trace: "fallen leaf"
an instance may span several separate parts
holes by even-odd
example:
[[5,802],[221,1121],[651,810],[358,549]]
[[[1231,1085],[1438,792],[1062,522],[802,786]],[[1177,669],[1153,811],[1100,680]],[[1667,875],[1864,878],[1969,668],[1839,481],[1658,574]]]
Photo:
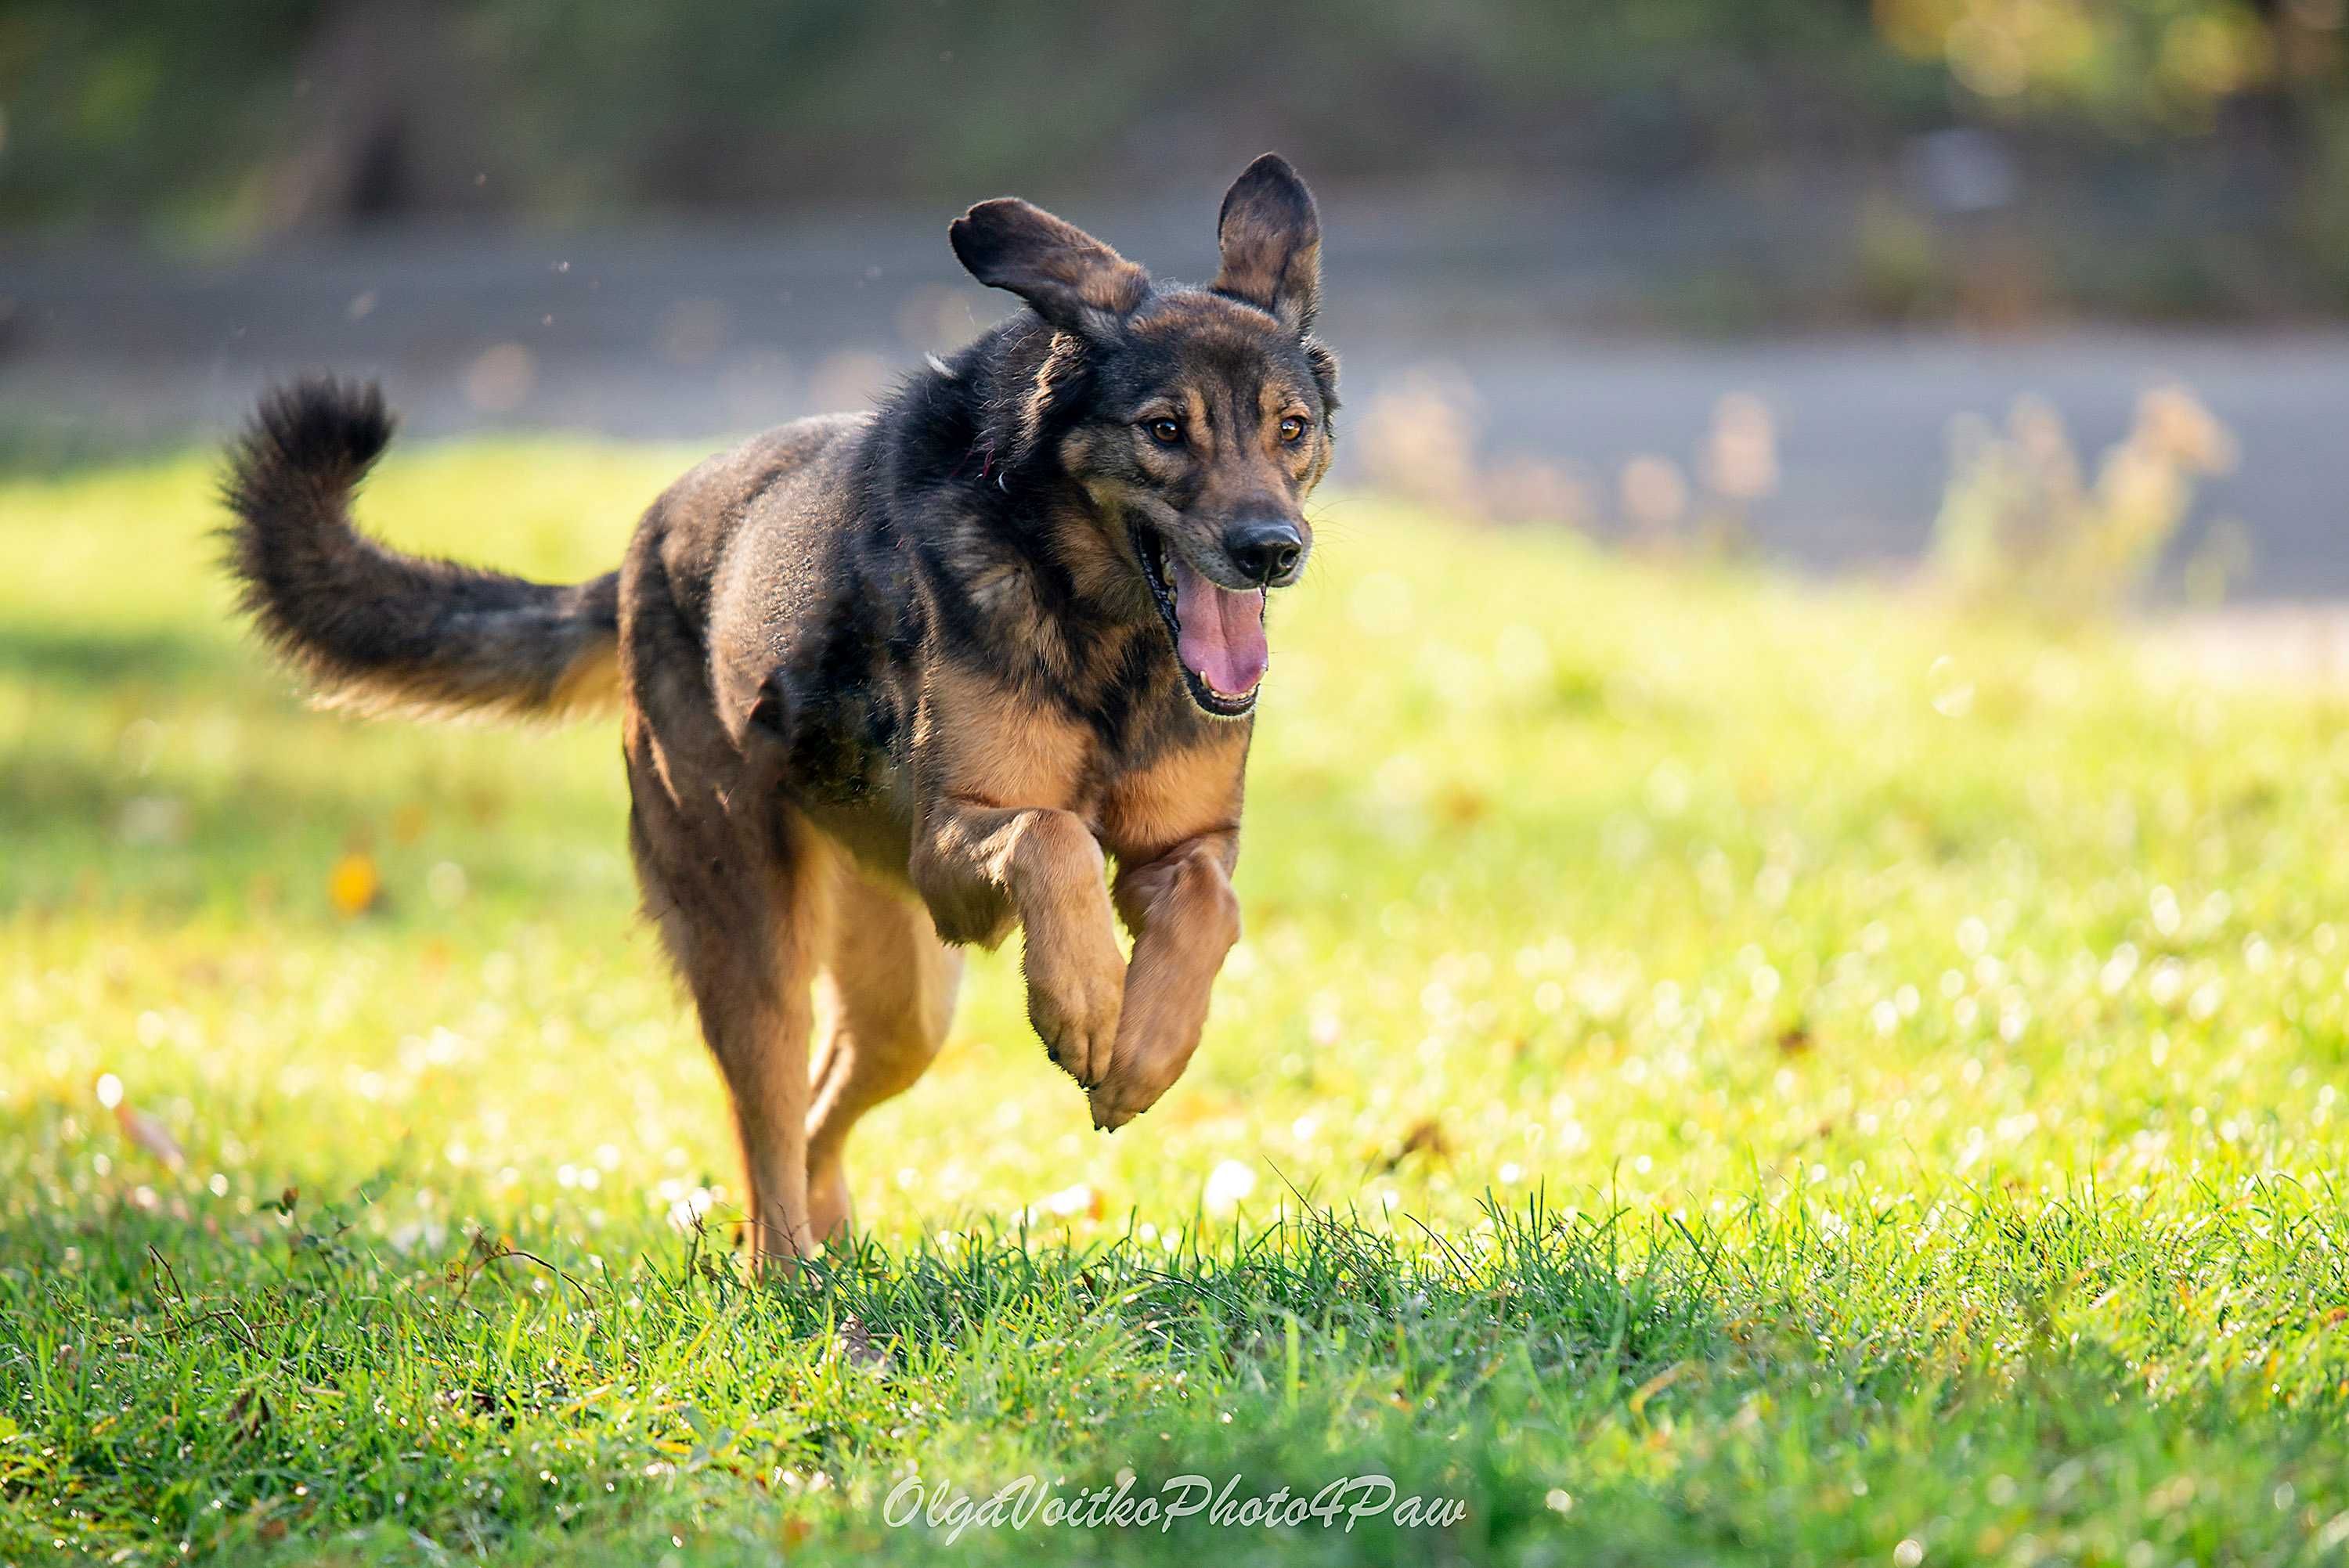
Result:
[[233,1398],[225,1413],[227,1426],[238,1437],[249,1439],[258,1435],[273,1418],[274,1413],[268,1399],[255,1389],[241,1389]]
[[1633,1394],[1628,1403],[1630,1413],[1636,1417],[1640,1415],[1649,1402],[1681,1378],[1689,1369],[1689,1363],[1680,1361],[1644,1382]]
[[1434,1161],[1448,1159],[1451,1148],[1439,1122],[1433,1118],[1423,1119],[1409,1130],[1400,1146],[1380,1161],[1380,1174],[1392,1174],[1407,1159],[1415,1154],[1423,1154]]
[[115,1106],[115,1115],[120,1130],[130,1141],[176,1172],[185,1165],[184,1151],[165,1126],[158,1119],[125,1101]]
[[1450,823],[1458,827],[1471,826],[1488,813],[1489,802],[1484,794],[1465,785],[1454,785],[1444,792],[1438,802],[1441,811]]
[[870,1332],[859,1318],[853,1314],[843,1316],[836,1326],[833,1338],[834,1349],[853,1364],[875,1374],[886,1372],[891,1365],[887,1351],[875,1343]]
[[373,858],[363,852],[354,851],[342,857],[332,869],[328,882],[328,893],[334,907],[346,917],[355,917],[376,906],[381,892],[380,876]]

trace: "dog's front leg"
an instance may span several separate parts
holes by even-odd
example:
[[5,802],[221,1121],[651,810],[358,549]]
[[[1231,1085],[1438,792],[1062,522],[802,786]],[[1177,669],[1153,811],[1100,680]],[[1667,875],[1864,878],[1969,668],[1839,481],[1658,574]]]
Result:
[[1151,861],[1122,867],[1115,884],[1116,905],[1135,933],[1133,955],[1125,978],[1123,1013],[1107,1075],[1089,1091],[1095,1126],[1112,1130],[1152,1106],[1185,1070],[1201,1038],[1214,979],[1239,934],[1239,908],[1228,874],[1237,853],[1234,835],[1219,832],[1191,839]]
[[1064,810],[993,807],[942,799],[926,810],[910,870],[940,936],[948,942],[993,944],[1015,918],[1023,929],[1023,964],[1030,1020],[1055,1061],[1090,1089],[1110,1071],[1123,992],[1124,966],[1105,881],[1105,861],[1100,845],[1081,820]]

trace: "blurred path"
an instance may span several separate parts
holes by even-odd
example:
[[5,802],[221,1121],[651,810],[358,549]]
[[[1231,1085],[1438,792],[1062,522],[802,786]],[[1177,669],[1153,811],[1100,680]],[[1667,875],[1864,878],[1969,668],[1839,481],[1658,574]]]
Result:
[[2141,641],[2147,658],[2156,669],[2230,686],[2275,690],[2322,688],[2337,696],[2349,691],[2349,608],[2339,603],[2276,603],[2233,605],[2153,619],[2146,625]]
[[[555,237],[412,233],[290,248],[231,266],[177,265],[112,252],[0,250],[0,439],[31,453],[215,435],[232,426],[269,377],[316,366],[380,374],[417,434],[553,428],[701,440],[868,398],[926,350],[950,347],[1002,308],[954,269],[939,223],[885,218],[767,231]],[[1441,249],[1442,229],[1401,217],[1330,234],[1333,270],[1324,330],[1340,350],[1353,430],[1381,395],[1433,378],[1465,391],[1485,458],[1535,457],[1578,474],[1607,511],[1623,463],[1653,453],[1691,469],[1723,396],[1758,396],[1775,422],[1779,485],[1751,514],[1764,552],[1809,566],[1858,568],[1911,559],[1924,542],[1944,480],[1950,420],[1968,411],[2002,421],[2016,396],[2036,393],[2055,404],[2088,461],[2126,429],[2138,393],[2170,378],[2187,384],[2240,438],[2240,469],[2208,486],[2184,548],[2214,516],[2240,520],[2252,540],[2251,593],[2287,597],[2349,595],[2349,335],[2336,327],[2248,335],[2095,330],[2013,341],[1888,334],[1705,344],[1640,340],[1588,328],[1621,296],[1623,260],[1591,253],[1570,224],[1541,219],[1457,254]],[[1152,213],[1100,227],[1175,277],[1212,272],[1205,226]],[[1359,440],[1343,460],[1360,473]]]

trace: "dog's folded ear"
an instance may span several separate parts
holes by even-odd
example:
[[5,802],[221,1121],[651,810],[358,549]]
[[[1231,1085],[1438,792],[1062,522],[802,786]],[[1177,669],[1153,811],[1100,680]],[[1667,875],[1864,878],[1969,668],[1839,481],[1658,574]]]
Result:
[[1318,312],[1319,286],[1319,232],[1317,209],[1308,188],[1290,165],[1278,154],[1267,153],[1256,160],[1235,181],[1223,200],[1217,224],[1221,267],[1213,289],[1268,310],[1300,334],[1309,331]]
[[1044,320],[1060,330],[1095,339],[1112,335],[1148,294],[1149,279],[1144,270],[1082,231],[1022,200],[1007,198],[980,202],[949,226],[950,243],[961,263],[981,283],[1014,293],[1028,302]]

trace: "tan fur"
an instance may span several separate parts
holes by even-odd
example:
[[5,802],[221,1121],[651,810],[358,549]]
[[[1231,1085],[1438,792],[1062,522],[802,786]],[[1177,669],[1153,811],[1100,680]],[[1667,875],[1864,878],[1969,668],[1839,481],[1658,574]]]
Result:
[[1091,748],[1079,727],[1021,704],[984,678],[949,665],[932,671],[915,743],[928,802],[916,830],[912,880],[947,940],[993,944],[1017,922],[1024,931],[1023,970],[1029,985],[1030,1018],[1053,1059],[1088,1086],[1104,1072],[1116,1025],[1123,965],[1110,917],[1102,850],[1083,820],[1068,810]]
[[937,939],[926,913],[903,892],[858,872],[844,857],[833,857],[833,928],[814,992],[817,1037],[807,1136],[811,1231],[821,1240],[845,1239],[854,1222],[842,1153],[849,1133],[863,1114],[913,1086],[936,1056],[949,1026],[961,970],[961,955]]
[[1103,802],[1102,827],[1122,864],[1113,886],[1114,903],[1136,938],[1123,988],[1123,1004],[1110,1073],[1088,1092],[1096,1125],[1113,1129],[1151,1107],[1177,1078],[1200,1044],[1215,975],[1240,931],[1239,908],[1228,878],[1236,863],[1247,738],[1242,731],[1219,746],[1174,754],[1156,767],[1126,777]]
[[933,667],[916,722],[916,752],[926,760],[923,783],[941,797],[984,806],[1018,801],[1044,806],[1065,806],[1071,799],[1090,747],[1088,735],[1076,722],[1022,703],[999,681],[949,663]]
[[1239,907],[1228,877],[1237,854],[1237,831],[1186,840],[1158,860],[1121,869],[1116,902],[1136,931],[1134,952],[1123,985],[1123,1010],[1107,1073],[1088,1087],[1095,1125],[1112,1130],[1154,1105],[1180,1075],[1200,1043],[1214,979],[1240,930]]
[[1188,839],[1237,833],[1249,735],[1237,728],[1216,738],[1216,743],[1170,754],[1149,768],[1123,775],[1105,792],[1099,810],[1103,837],[1123,861],[1153,861]]

